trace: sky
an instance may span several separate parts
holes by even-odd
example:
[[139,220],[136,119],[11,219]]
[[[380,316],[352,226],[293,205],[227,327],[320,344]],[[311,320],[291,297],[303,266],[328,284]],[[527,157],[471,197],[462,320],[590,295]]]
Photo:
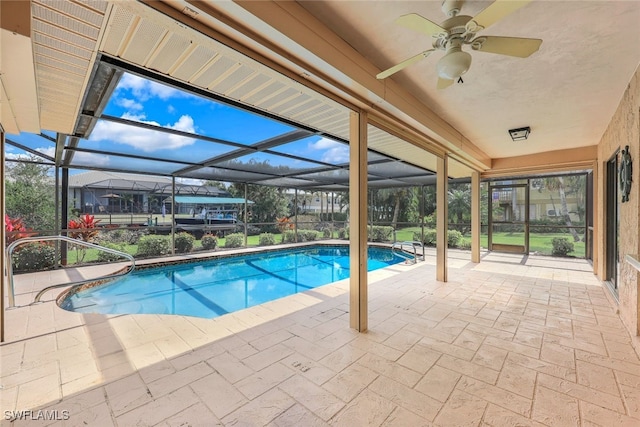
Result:
[[[294,130],[290,126],[149,80],[130,74],[124,73],[103,114],[135,121],[248,145]],[[170,162],[124,159],[100,154],[76,152],[73,163],[91,167],[122,168],[167,174],[184,167],[179,161],[200,161],[233,151],[236,147],[222,145],[185,136],[177,135],[102,120],[97,123],[88,140],[82,140],[78,147],[152,157]],[[314,136],[283,146],[274,148],[274,151],[296,155],[314,160],[335,164],[347,163],[349,159],[348,146],[320,136]],[[54,143],[35,135],[23,133],[19,135],[9,135],[8,138],[50,156],[54,156],[55,148]],[[274,166],[287,166],[293,168],[309,168],[312,164],[264,153],[256,153],[245,159],[236,159],[245,162],[258,162],[267,161]],[[6,154],[8,159],[26,156],[23,151],[7,145]]]

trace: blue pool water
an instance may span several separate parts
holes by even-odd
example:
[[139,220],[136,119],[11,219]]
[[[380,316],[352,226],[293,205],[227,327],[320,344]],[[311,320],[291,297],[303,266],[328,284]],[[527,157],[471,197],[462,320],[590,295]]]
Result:
[[[349,277],[349,247],[316,246],[291,250],[227,257],[218,259],[139,270],[119,280],[80,291],[66,298],[60,305],[66,310],[87,313],[121,314],[147,313],[184,315],[211,318],[320,286]],[[368,270],[371,271],[404,261],[388,249],[371,247],[368,251]]]

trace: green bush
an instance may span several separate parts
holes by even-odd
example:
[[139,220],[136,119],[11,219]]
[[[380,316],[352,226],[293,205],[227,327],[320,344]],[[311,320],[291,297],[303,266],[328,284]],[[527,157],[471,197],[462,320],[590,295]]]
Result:
[[175,248],[176,252],[181,253],[185,253],[190,252],[193,248],[195,240],[194,236],[186,232],[180,232],[175,235]]
[[318,239],[321,233],[315,230],[298,230],[298,241],[303,242],[310,241],[314,241]]
[[147,235],[139,239],[138,248],[136,256],[143,257],[160,256],[168,254],[171,252],[171,242],[169,236],[161,235]]
[[574,243],[570,241],[565,237],[556,237],[552,239],[552,244],[553,248],[552,251],[552,255],[557,256],[565,256],[569,253],[574,251]]
[[[285,243],[294,243],[296,242],[295,231],[293,230],[286,230],[282,235],[282,242]],[[300,239],[300,236],[297,237]],[[301,241],[303,240],[298,240]]]
[[323,238],[331,238],[332,236],[332,234],[330,228],[325,228],[322,230],[322,234]]
[[216,248],[218,243],[217,238],[217,236],[211,234],[207,234],[202,237],[201,242],[203,249],[208,250],[212,250]]
[[393,227],[389,226],[373,226],[369,228],[369,240],[376,242],[383,242],[392,240],[393,231]]
[[271,233],[261,233],[259,237],[259,245],[262,246],[274,245],[275,243],[275,238],[273,234]]
[[447,242],[449,247],[458,247],[459,243],[463,238],[463,236],[461,232],[457,230],[448,230],[447,235]]
[[[97,260],[104,263],[122,261],[126,259],[121,256],[103,251],[99,251],[97,255]],[[110,249],[117,250],[123,252],[125,251],[125,244],[103,243],[102,246]]]
[[437,234],[436,230],[432,229],[424,229],[424,237],[423,239],[420,232],[413,232],[413,239],[416,241],[421,241],[426,246],[436,246]]
[[348,239],[349,237],[349,232],[348,227],[346,228],[340,228],[338,231],[338,238],[341,239]]
[[244,234],[242,233],[234,233],[226,236],[225,241],[225,248],[235,248],[242,247],[244,243]]
[[22,245],[14,254],[12,258],[13,266],[14,270],[19,271],[38,271],[50,269],[55,266],[55,249],[53,245],[37,242],[39,243],[30,243]]

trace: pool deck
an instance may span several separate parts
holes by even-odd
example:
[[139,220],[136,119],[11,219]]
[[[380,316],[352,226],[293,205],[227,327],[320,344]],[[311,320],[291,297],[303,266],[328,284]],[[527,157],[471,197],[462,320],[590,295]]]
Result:
[[[348,279],[213,319],[165,315],[105,315],[72,313],[62,310],[52,301],[61,289],[46,293],[45,303],[6,311],[6,343],[0,346],[0,368],[2,425],[66,425],[129,426],[135,425],[366,426],[462,426],[640,426],[640,360],[615,309],[587,261],[536,256],[485,253],[480,264],[471,263],[469,252],[449,250],[449,283],[435,280],[435,249],[428,249],[426,260],[416,265],[397,265],[369,273],[369,332],[360,334],[348,327]],[[17,304],[25,304],[45,285],[114,271],[114,264],[16,276]],[[7,420],[7,411],[44,410],[26,417],[55,417],[59,420]]]

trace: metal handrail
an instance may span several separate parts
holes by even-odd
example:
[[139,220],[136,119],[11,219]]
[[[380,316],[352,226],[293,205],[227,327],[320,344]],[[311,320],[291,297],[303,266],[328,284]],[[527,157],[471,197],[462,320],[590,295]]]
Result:
[[[425,252],[424,246],[422,242],[416,241],[405,241],[401,242],[395,242],[392,246],[392,253],[397,255],[410,261],[411,257],[406,254],[411,254],[411,251],[404,249],[404,246],[407,245],[411,247],[413,254],[413,264],[417,263],[419,256],[423,261],[425,258]],[[422,247],[422,253],[421,258],[417,253],[416,246]],[[394,250],[398,248],[401,252],[399,253]]]
[[[59,287],[74,286],[95,281],[113,279],[125,276],[131,273],[135,267],[135,260],[133,256],[127,253],[65,236],[39,236],[22,238],[11,243],[6,249],[7,257],[7,273],[9,296],[8,294],[9,304],[7,308],[11,308],[15,307],[15,300],[13,276],[13,268],[12,257],[14,249],[18,246],[28,242],[49,241],[55,240],[68,242],[77,245],[96,249],[126,258],[132,263],[125,272],[116,273],[95,278],[48,286],[42,290],[35,296],[33,304],[40,302],[42,295],[48,291]],[[0,306],[0,309],[4,310],[4,308]]]

